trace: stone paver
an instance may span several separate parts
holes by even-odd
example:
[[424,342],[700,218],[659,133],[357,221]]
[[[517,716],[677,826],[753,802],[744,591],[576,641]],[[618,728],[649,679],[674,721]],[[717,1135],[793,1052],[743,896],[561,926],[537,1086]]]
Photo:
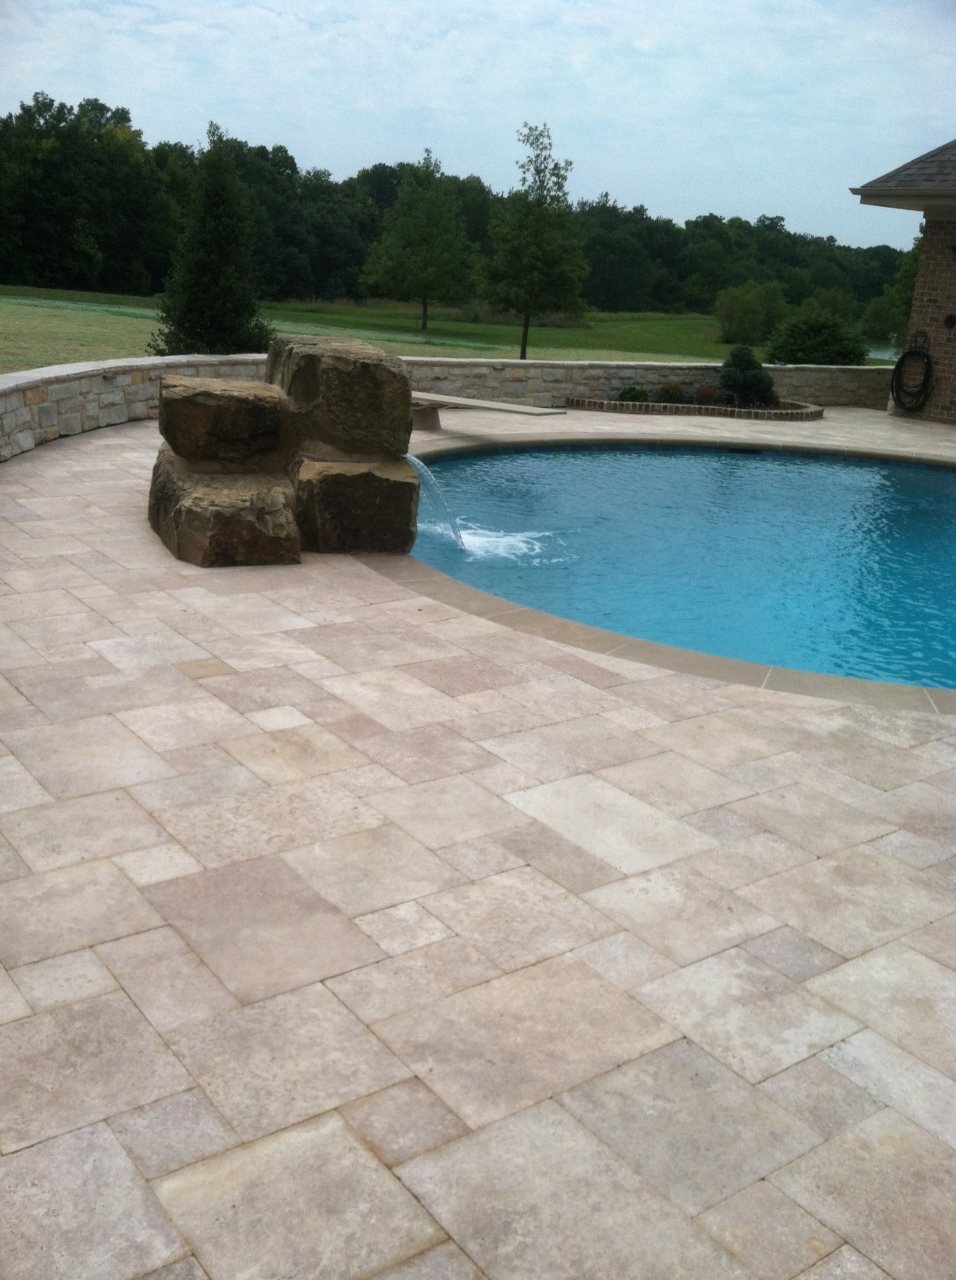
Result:
[[841,955],[849,957],[868,951],[956,909],[956,894],[946,894],[915,870],[862,846],[828,856],[742,888],[740,893],[743,897]]
[[109,992],[117,989],[117,983],[92,950],[83,950],[26,965],[12,971],[11,976],[32,1007],[37,1012]]
[[810,1269],[800,1274],[797,1280],[888,1280],[885,1272],[849,1246],[844,1246]]
[[[523,826],[499,833],[494,838],[496,846],[517,861],[493,869],[502,871],[511,869],[525,861],[573,893],[579,894],[620,878],[622,873],[602,859],[595,856],[542,823],[529,822]],[[442,854],[447,858],[453,852],[445,849]],[[490,866],[485,874],[492,874]],[[483,878],[477,874],[471,878]]]
[[758,1182],[701,1215],[699,1223],[725,1248],[744,1263],[761,1280],[789,1280],[808,1265],[814,1264],[840,1246],[841,1239],[808,1214],[770,1183]]
[[188,1248],[107,1127],[98,1124],[56,1137],[0,1161],[0,1199],[5,1229],[0,1234],[0,1275],[9,1280],[129,1280],[184,1255]]
[[[301,565],[200,570],[169,557],[143,518],[158,435],[148,422],[63,439],[0,465],[0,1275],[11,1280],[283,1280],[292,1275],[404,1280],[940,1280],[952,1272],[956,1091],[956,696],[847,684],[764,668],[732,684],[727,663],[666,650],[669,671],[640,642],[590,631],[470,591],[409,558],[307,555]],[[443,413],[446,440],[573,430],[584,439],[659,435],[662,421],[579,413],[540,419],[475,410]],[[879,413],[829,408],[823,422],[786,427],[795,443],[900,448],[899,423]],[[781,425],[669,417],[674,439],[778,444]],[[956,429],[908,424],[905,446],[956,459]]]
[[12,1151],[189,1087],[191,1082],[187,1073],[145,1019],[122,993],[113,993],[52,1010],[0,1026],[0,1077],[4,1082],[2,1113],[0,1117],[0,1152]]
[[96,947],[96,954],[157,1030],[163,1032],[188,1021],[204,1018],[236,1006],[237,1000],[171,928],[158,928]]
[[691,1215],[696,1215],[809,1150],[820,1141],[813,1131],[694,1045],[682,1040],[570,1090],[560,1099],[578,1120],[622,1157],[634,1169]]
[[956,1153],[952,1148],[888,1108],[773,1175],[771,1180],[804,1208],[898,1280],[939,1280],[951,1270],[956,1251],[956,1218],[951,1211],[956,1195]]
[[713,847],[714,842],[708,837],[597,776],[583,775],[509,795],[513,805],[620,871],[629,874],[645,871]]
[[0,829],[28,865],[35,871],[44,871],[113,855],[122,855],[160,845],[167,839],[165,832],[124,790],[18,810],[0,817]]
[[441,849],[446,845],[497,833],[519,825],[524,821],[521,812],[465,776],[431,781],[390,790],[370,796],[369,801],[388,818],[431,849]]
[[163,921],[127,878],[111,862],[95,862],[10,881],[0,885],[0,962],[12,968],[161,925]]
[[[99,716],[67,724],[22,730],[4,735],[5,744],[25,767],[31,770],[39,783],[54,797],[75,797],[109,788],[122,787],[172,776],[173,768],[113,716]],[[26,803],[37,804],[37,800],[30,798]]]
[[424,898],[425,907],[459,935],[469,940],[503,970],[520,969],[616,932],[612,921],[570,894],[533,868],[520,868]]
[[447,936],[438,941],[415,947],[398,956],[327,981],[326,986],[367,1023],[377,1022],[417,1005],[427,1005],[441,997],[483,983],[499,974],[499,968],[462,938]]
[[211,868],[300,847],[325,837],[331,837],[380,825],[382,817],[326,777],[234,794],[218,799],[198,800],[169,809],[161,808],[155,814],[175,839],[206,866]]
[[407,952],[418,952],[429,944],[454,937],[453,932],[424,906],[414,901],[407,902],[354,918],[356,923],[388,956],[397,956]]
[[777,921],[740,897],[715,885],[704,877],[678,865],[665,867],[600,888],[585,895],[588,901],[635,934],[641,940],[679,964],[687,964],[774,929]]
[[195,1245],[212,1280],[231,1280],[244,1274],[267,1280],[310,1275],[360,1280],[442,1241],[443,1231],[406,1190],[350,1134],[338,1116],[314,1121],[247,1145],[163,1178],[156,1185],[156,1193],[170,1216]]
[[956,969],[956,912],[921,930],[907,936],[906,940],[908,945],[952,968]]
[[284,855],[284,860],[323,896],[350,917],[363,915],[460,884],[464,878],[407,833],[389,823],[371,831],[340,836]]
[[32,1008],[27,1003],[14,981],[0,967],[0,1023],[15,1021],[30,1014]]
[[599,716],[585,716],[578,718],[485,740],[484,747],[517,768],[544,783],[610,765],[619,765],[618,769],[609,771],[612,782],[620,772],[636,767],[624,763],[660,753],[659,747],[636,734],[630,733]]
[[193,1256],[150,1273],[142,1280],[209,1280],[207,1272],[202,1269]]
[[246,1140],[283,1128],[407,1078],[412,1073],[326,989],[319,984],[210,1018],[186,1024],[166,1034],[169,1044],[227,1121]]
[[759,1087],[764,1094],[792,1113],[825,1138],[830,1138],[852,1127],[882,1108],[883,1103],[872,1093],[854,1083],[849,1071],[841,1072],[833,1067],[842,1060],[843,1050],[866,1032],[841,1043],[815,1057],[809,1058],[762,1082]]
[[956,972],[900,943],[878,949],[811,980],[807,987],[859,1019],[891,1041],[952,1078],[956,1078]]
[[468,1132],[467,1125],[418,1079],[401,1082],[377,1094],[340,1107],[340,1113],[383,1162],[390,1166],[406,1161]]
[[644,1280],[747,1280],[747,1272],[670,1202],[658,1195],[600,1142],[554,1102],[546,1102],[399,1167],[399,1176],[492,1280],[604,1280],[608,1277],[640,1276]]
[[805,1058],[860,1028],[859,1023],[739,948],[732,948],[656,980],[642,989],[641,1000],[723,1062],[754,1084]]
[[375,1032],[472,1127],[483,1125],[677,1038],[676,1032],[634,1000],[606,982],[581,962],[564,955],[373,1024]]
[[382,951],[344,916],[280,859],[256,859],[149,886],[144,892],[230,991],[243,1003],[259,1000],[382,959]]
[[956,1082],[891,1043],[873,1031],[865,1030],[824,1052],[821,1057],[837,1072],[938,1137],[956,1149]]
[[635,995],[643,985],[674,970],[677,966],[670,960],[629,933],[623,931],[576,949],[574,954],[610,981]]
[[240,1139],[215,1110],[201,1090],[191,1089],[110,1118],[109,1126],[145,1178],[154,1179],[237,1145]]
[[743,948],[796,982],[803,982],[841,963],[844,958],[788,926],[783,926],[745,942]]
[[794,843],[812,853],[819,855],[835,852],[845,848],[889,833],[896,825],[806,786],[799,784],[735,802],[731,810],[745,817],[760,827]]
[[376,1280],[486,1280],[483,1274],[455,1244],[448,1242],[424,1253],[409,1262],[381,1274]]

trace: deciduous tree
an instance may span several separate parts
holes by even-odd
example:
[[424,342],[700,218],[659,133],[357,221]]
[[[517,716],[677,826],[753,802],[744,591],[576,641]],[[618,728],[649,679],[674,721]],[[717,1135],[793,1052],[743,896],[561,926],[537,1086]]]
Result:
[[429,303],[458,301],[468,296],[473,282],[475,250],[466,237],[464,220],[452,185],[444,178],[439,161],[427,149],[419,165],[408,167],[403,174],[395,202],[384,215],[382,236],[371,246],[362,279],[370,289],[399,298],[415,298],[421,305],[420,329],[427,330]]
[[760,284],[751,280],[744,284],[723,290],[717,296],[715,310],[719,325],[721,342],[730,343],[760,344],[766,341],[787,315],[788,308],[782,287],[777,281]]
[[511,192],[492,214],[491,231],[494,254],[488,269],[488,292],[493,304],[518,312],[522,319],[520,359],[526,359],[531,316],[554,311],[577,311],[582,305],[581,288],[587,272],[565,186],[573,162],[554,159],[550,131],[546,123],[539,126],[525,122],[517,136],[529,153],[519,162],[520,188]]

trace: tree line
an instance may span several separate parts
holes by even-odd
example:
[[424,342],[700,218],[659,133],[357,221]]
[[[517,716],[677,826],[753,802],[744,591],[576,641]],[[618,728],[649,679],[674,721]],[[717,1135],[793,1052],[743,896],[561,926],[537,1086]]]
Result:
[[[449,175],[428,150],[419,162],[378,163],[338,182],[322,168],[301,169],[285,146],[256,146],[220,133],[218,139],[239,178],[250,224],[254,290],[262,300],[410,297],[422,304],[421,325],[427,326],[429,303],[485,299],[497,310],[521,316],[573,309],[575,303],[605,311],[714,311],[726,291],[771,288],[770,312],[814,301],[828,311],[855,322],[867,317],[873,336],[897,320],[886,298],[898,284],[904,254],[888,245],[861,248],[838,244],[835,238],[791,232],[780,216],[764,215],[753,221],[707,213],[682,223],[651,215],[643,205],[624,207],[606,192],[571,205],[565,189],[570,162],[555,160],[546,126],[526,125],[518,136],[528,153],[519,163],[520,184],[511,193],[497,193],[477,175]],[[187,218],[203,151],[176,141],[147,145],[127,110],[87,98],[74,107],[40,93],[0,120],[0,281],[11,284],[150,295],[163,292]]]

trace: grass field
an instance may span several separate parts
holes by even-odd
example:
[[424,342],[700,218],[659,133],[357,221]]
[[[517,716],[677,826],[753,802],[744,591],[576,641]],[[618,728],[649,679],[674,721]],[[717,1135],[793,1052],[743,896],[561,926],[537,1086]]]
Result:
[[[38,289],[0,285],[0,373],[55,364],[144,355],[148,338],[157,328],[157,301],[151,298]],[[418,309],[414,303],[364,302],[265,304],[262,311],[279,332],[319,335],[349,335],[365,338],[395,354],[498,358],[517,358],[520,326],[461,319],[453,308],[431,307],[427,335],[417,330]],[[651,313],[621,314],[590,313],[582,323],[571,327],[531,327],[529,358],[635,361],[723,360],[729,348],[717,341],[716,321],[712,316]]]

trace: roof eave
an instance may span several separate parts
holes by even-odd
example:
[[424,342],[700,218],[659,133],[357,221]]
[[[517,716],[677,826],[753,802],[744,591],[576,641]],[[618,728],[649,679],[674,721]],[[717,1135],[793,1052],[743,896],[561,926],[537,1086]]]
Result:
[[915,188],[908,190],[874,190],[865,188],[850,188],[851,193],[858,196],[861,204],[936,214],[956,210],[956,191],[941,192]]

